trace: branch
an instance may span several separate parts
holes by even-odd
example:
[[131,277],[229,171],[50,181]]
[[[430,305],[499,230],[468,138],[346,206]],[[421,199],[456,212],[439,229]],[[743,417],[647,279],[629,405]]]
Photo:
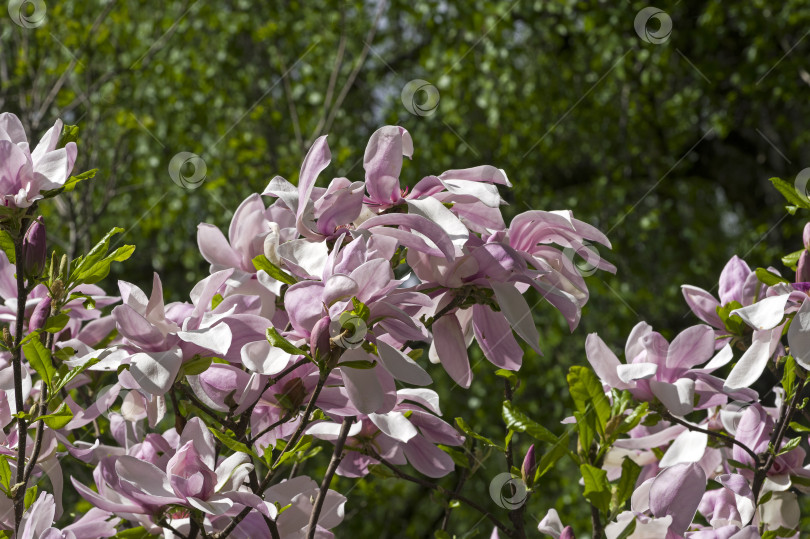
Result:
[[444,495],[461,502],[476,510],[490,520],[498,529],[509,537],[515,537],[514,532],[510,529],[491,513],[473,501],[460,494],[452,492],[439,485],[415,476],[413,476],[401,470],[387,461],[373,450],[370,450],[370,455],[393,472],[399,478],[412,482],[429,489],[437,491]]
[[[279,455],[275,462],[269,468],[264,478],[255,493],[261,496],[263,491],[267,488],[273,476],[274,471],[284,453],[295,446],[298,440],[309,423],[311,414],[314,410],[317,399],[326,381],[328,374],[327,370],[322,370],[320,374],[318,382],[305,410],[304,414],[298,427],[283,451]],[[251,507],[245,507],[242,511],[235,516],[227,527],[215,537],[218,539],[226,539],[235,528],[251,511]]]
[[797,389],[789,403],[783,403],[781,407],[779,420],[772,435],[769,445],[769,452],[767,458],[764,463],[757,468],[753,482],[752,489],[755,501],[757,501],[763,484],[768,472],[774,463],[782,441],[787,431],[789,423],[798,404],[798,400],[803,388]]
[[[25,282],[24,256],[22,246],[24,236],[30,221],[27,217],[22,222],[19,233],[14,240],[14,246],[16,261],[17,303],[14,339],[12,354],[13,378],[15,393],[15,409],[17,413],[24,412],[22,381],[21,343],[23,336],[23,324],[25,316],[25,308],[28,292]],[[18,417],[17,422],[18,439],[17,444],[17,460],[16,479],[14,489],[15,536],[16,535],[24,512],[25,480],[25,469],[27,434],[27,423],[23,417]]]
[[661,415],[668,420],[686,427],[692,431],[703,433],[723,441],[727,444],[730,443],[738,446],[749,454],[755,463],[759,463],[759,458],[757,454],[747,446],[734,438],[723,433],[715,431],[707,430],[687,422],[676,417],[664,410]]
[[322,482],[309,519],[307,535],[307,539],[314,539],[318,521],[332,478],[343,457],[343,449],[351,427],[356,418],[352,416],[344,418],[338,438],[336,441],[334,451],[328,467]]

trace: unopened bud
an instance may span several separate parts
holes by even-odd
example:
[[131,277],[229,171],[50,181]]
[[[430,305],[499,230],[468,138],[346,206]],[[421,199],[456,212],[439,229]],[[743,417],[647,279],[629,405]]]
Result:
[[323,357],[329,354],[331,348],[329,327],[331,321],[329,317],[325,316],[318,320],[311,331],[310,342],[310,349],[313,357]]
[[3,341],[7,348],[11,348],[13,346],[13,342],[10,331],[8,327],[9,326],[5,326],[2,331]]
[[61,279],[56,279],[51,286],[51,293],[52,297],[59,299],[63,299],[62,297],[65,291],[64,288],[64,284]]
[[42,328],[50,314],[52,301],[49,295],[43,298],[42,298],[36,306],[29,320],[29,331],[34,331]]
[[796,276],[796,282],[810,282],[810,251],[804,250],[801,254],[797,265]]
[[559,539],[575,539],[575,536],[573,532],[573,528],[570,526],[566,526],[562,531],[560,535]]
[[47,256],[47,242],[46,231],[43,219],[40,216],[30,225],[24,237],[22,246],[24,262],[24,271],[27,277],[32,278],[36,278],[40,276],[44,269]]
[[527,487],[531,488],[533,484],[536,465],[534,444],[532,444],[529,448],[526,454],[522,465],[521,472],[522,478]]
[[803,242],[805,249],[810,249],[810,222],[809,222],[804,226],[803,233]]

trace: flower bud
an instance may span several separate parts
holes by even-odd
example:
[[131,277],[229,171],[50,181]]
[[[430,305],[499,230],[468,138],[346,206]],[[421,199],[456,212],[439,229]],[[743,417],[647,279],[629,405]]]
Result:
[[529,448],[524,459],[521,470],[521,474],[524,482],[528,488],[531,488],[533,484],[535,469],[536,468],[535,451],[533,443]]
[[572,527],[570,526],[566,526],[562,531],[562,532],[559,539],[575,539],[575,538]]
[[810,251],[804,250],[801,254],[799,260],[797,264],[796,277],[796,282],[810,282]]
[[47,256],[47,242],[45,226],[42,217],[38,217],[29,227],[23,239],[22,250],[23,248],[24,269],[25,275],[29,278],[35,278],[40,276],[44,269]]
[[50,314],[52,301],[50,296],[46,296],[38,302],[29,320],[29,331],[34,331],[42,328]]
[[810,222],[808,222],[805,226],[803,230],[803,242],[805,249],[810,249]]

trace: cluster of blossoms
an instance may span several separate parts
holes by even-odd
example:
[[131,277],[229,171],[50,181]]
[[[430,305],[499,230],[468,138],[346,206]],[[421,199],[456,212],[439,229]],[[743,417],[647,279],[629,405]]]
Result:
[[[25,537],[107,537],[131,527],[167,537],[328,537],[343,518],[346,497],[328,488],[332,473],[355,478],[367,475],[371,466],[411,466],[422,475],[439,479],[455,470],[451,450],[465,442],[465,435],[442,419],[438,395],[431,388],[438,363],[456,384],[468,388],[473,377],[468,350],[474,340],[495,368],[518,371],[524,354],[516,336],[539,353],[539,337],[525,293],[532,289],[561,312],[573,330],[588,298],[586,283],[566,250],[597,261],[601,269],[616,271],[590,247],[592,242],[610,246],[604,234],[565,211],[523,213],[505,225],[498,186],[510,186],[504,171],[486,165],[424,177],[410,190],[399,185],[403,159],[414,152],[408,131],[389,125],[373,133],[364,156],[365,181],[335,178],[322,188],[315,184],[332,159],[326,137],[316,140],[305,157],[296,186],[276,176],[263,192],[247,197],[234,214],[227,236],[213,225],[200,224],[197,239],[201,254],[211,265],[209,275],[190,289],[189,301],[165,304],[160,276],[154,275],[151,291],[120,280],[117,296],[109,296],[95,284],[108,274],[110,263],[124,261],[134,249],[127,245],[110,252],[110,233],[88,254],[71,261],[46,256],[43,221],[36,219],[37,201],[57,195],[82,178],[70,177],[77,146],[65,142],[59,121],[29,155],[24,129],[13,114],[0,114],[0,180],[7,208],[2,226],[10,247],[0,254],[0,315],[6,323],[0,374],[0,419],[6,429],[0,448],[0,527]],[[93,468],[92,478],[71,472],[69,485],[96,508],[59,531],[53,521],[63,522],[64,465]],[[334,446],[335,456],[322,485],[298,471],[319,439]],[[33,500],[39,481],[47,476],[52,489]]]
[[[596,538],[731,539],[797,537],[800,517],[798,494],[810,488],[800,425],[810,352],[810,225],[805,232],[805,248],[785,260],[796,267],[797,282],[791,283],[772,268],[753,271],[735,256],[721,273],[718,294],[684,285],[684,299],[702,323],[686,329],[669,342],[643,321],[630,332],[623,363],[595,333],[586,338],[586,352],[591,368],[572,366],[567,379],[576,411],[559,437],[527,416],[512,399],[526,346],[540,354],[540,338],[527,297],[539,297],[561,313],[573,331],[589,292],[572,252],[596,268],[615,272],[592,245],[611,246],[604,234],[565,211],[527,211],[504,223],[500,187],[510,187],[504,171],[488,166],[446,171],[403,189],[400,180],[404,158],[413,154],[412,138],[403,127],[386,126],[373,133],[364,155],[365,181],[337,178],[315,185],[332,160],[326,137],[317,138],[306,155],[296,185],[276,176],[261,193],[250,194],[234,213],[227,235],[211,224],[200,224],[196,243],[211,272],[190,290],[188,301],[165,304],[161,278],[154,274],[150,291],[120,280],[115,297],[96,285],[133,252],[133,246],[110,247],[116,228],[86,254],[73,260],[48,254],[44,222],[36,206],[93,175],[70,176],[77,153],[72,131],[57,122],[32,153],[18,118],[0,114],[0,321],[5,325],[0,348],[0,537],[87,539],[126,534],[187,539],[330,537],[343,518],[347,497],[329,488],[334,475],[358,479],[378,470],[440,492],[450,500],[469,504],[496,525],[492,535],[524,538],[523,503],[507,505],[511,526],[460,491],[451,492],[431,481],[452,473],[477,441],[504,450],[510,482],[528,497],[559,458],[571,457],[581,471]],[[456,386],[469,387],[474,376],[468,351],[474,342],[505,382],[506,442],[499,446],[460,421],[454,426],[443,420],[434,381],[442,369]],[[519,469],[512,464],[515,433],[550,445],[538,462],[532,444]],[[555,538],[572,539],[575,531],[551,508],[537,529]],[[302,472],[323,446],[333,453],[321,482]],[[63,506],[66,485],[94,508],[73,519]],[[569,450],[571,432],[578,434],[576,450]]]

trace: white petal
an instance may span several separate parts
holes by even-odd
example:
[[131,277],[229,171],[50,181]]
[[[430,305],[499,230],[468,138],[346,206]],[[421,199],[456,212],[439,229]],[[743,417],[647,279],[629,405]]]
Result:
[[691,412],[694,408],[694,390],[695,384],[694,380],[683,378],[674,383],[660,382],[654,380],[650,381],[650,388],[653,393],[671,413],[677,416],[683,416]]
[[763,330],[761,331],[755,331],[753,335],[752,343],[731,371],[724,385],[724,391],[729,391],[748,387],[758,380],[764,370],[771,355],[772,330]]
[[277,374],[283,370],[288,366],[292,356],[288,353],[277,347],[272,346],[266,339],[245,344],[241,350],[241,357],[243,365],[250,370],[260,374],[271,375]]
[[788,332],[788,341],[791,354],[799,365],[806,369],[810,369],[810,301],[804,301],[794,317]]
[[232,340],[232,336],[230,328],[227,324],[221,323],[212,328],[206,328],[195,330],[177,332],[178,337],[182,340],[186,342],[192,343],[212,351],[217,354],[223,355],[228,352]]
[[417,430],[405,416],[400,412],[391,411],[386,414],[377,414],[375,413],[369,414],[369,419],[385,434],[393,438],[402,442],[407,442],[418,434]]
[[144,391],[153,395],[164,395],[172,385],[178,373],[182,360],[180,349],[174,349],[169,351],[154,353],[138,353],[132,356],[131,361],[130,372]]
[[432,379],[428,373],[411,358],[406,354],[379,339],[377,343],[380,361],[383,367],[395,378],[404,382],[416,385],[423,386],[428,385],[432,383]]
[[659,464],[659,468],[665,468],[681,463],[687,463],[698,462],[704,455],[708,440],[708,436],[704,433],[688,431],[688,430],[678,436],[663,456]]
[[541,354],[539,346],[539,334],[527,302],[523,296],[514,285],[507,283],[499,283],[493,282],[492,286],[499,304],[503,313],[516,333],[523,339],[539,354]]
[[742,318],[749,326],[759,330],[771,329],[777,326],[781,321],[784,316],[784,310],[790,294],[784,294],[777,296],[767,297],[751,305],[731,311],[731,314],[736,314]]
[[622,364],[617,367],[617,373],[619,378],[622,382],[629,383],[633,381],[649,379],[656,374],[658,366],[656,364],[643,362],[643,363]]

